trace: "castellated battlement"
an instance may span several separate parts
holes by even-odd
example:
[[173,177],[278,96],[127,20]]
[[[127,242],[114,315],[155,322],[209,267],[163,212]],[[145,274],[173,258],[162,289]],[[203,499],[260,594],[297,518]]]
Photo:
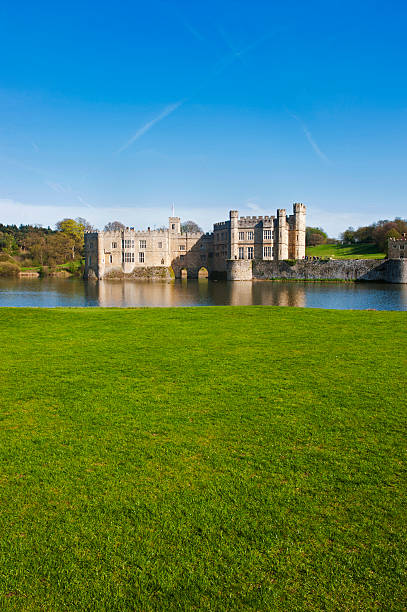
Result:
[[187,232],[183,233],[182,231],[181,236],[181,237],[194,238],[199,238],[203,236],[204,235],[203,232]]
[[256,222],[264,220],[270,220],[271,217],[269,216],[242,216],[238,219],[244,221],[256,221]]
[[228,228],[229,228],[230,224],[229,220],[224,222],[218,222],[214,224],[214,231],[224,230]]
[[395,237],[391,237],[390,236],[389,241],[407,241],[407,234],[404,233],[401,237],[397,238]]
[[239,218],[239,222],[246,223],[255,223],[255,224],[263,222],[272,222],[275,218],[274,216],[270,216],[267,215],[263,216],[243,216]]

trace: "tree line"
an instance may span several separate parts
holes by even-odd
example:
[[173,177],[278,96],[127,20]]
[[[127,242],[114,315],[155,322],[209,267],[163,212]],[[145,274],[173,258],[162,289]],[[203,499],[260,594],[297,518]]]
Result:
[[52,267],[82,259],[84,247],[84,231],[93,229],[91,225],[87,220],[82,218],[70,219],[66,218],[58,222],[55,230],[49,227],[45,228],[37,225],[8,225],[0,224],[0,252],[7,256],[21,267],[40,266]]
[[341,233],[339,240],[329,238],[326,232],[321,227],[306,227],[306,246],[316,246],[322,244],[364,244],[368,243],[376,245],[379,251],[387,253],[388,242],[390,238],[401,238],[403,234],[407,234],[407,220],[396,217],[394,220],[380,220],[367,226],[362,226],[356,229],[350,227]]

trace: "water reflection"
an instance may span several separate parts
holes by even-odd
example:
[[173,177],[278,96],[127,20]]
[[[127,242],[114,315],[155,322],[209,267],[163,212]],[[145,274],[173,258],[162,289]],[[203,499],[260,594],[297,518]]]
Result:
[[212,282],[205,279],[195,280],[180,280],[167,282],[129,281],[111,281],[89,282],[78,279],[51,279],[0,279],[0,306],[26,306],[43,307],[72,306],[135,307],[160,306],[243,305],[266,305],[349,309],[407,310],[407,285],[399,285],[368,283],[314,283],[292,282]]

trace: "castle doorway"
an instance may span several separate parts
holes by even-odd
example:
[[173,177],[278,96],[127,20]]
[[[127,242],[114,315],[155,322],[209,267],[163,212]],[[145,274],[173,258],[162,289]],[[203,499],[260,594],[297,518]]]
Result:
[[198,274],[198,278],[201,279],[208,279],[208,275],[209,276],[207,268],[203,267],[202,266],[199,270]]

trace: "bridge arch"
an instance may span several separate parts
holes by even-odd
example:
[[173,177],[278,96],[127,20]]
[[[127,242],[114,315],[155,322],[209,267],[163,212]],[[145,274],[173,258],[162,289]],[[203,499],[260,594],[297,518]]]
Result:
[[209,277],[209,272],[206,266],[202,266],[198,271],[198,279],[208,279]]

